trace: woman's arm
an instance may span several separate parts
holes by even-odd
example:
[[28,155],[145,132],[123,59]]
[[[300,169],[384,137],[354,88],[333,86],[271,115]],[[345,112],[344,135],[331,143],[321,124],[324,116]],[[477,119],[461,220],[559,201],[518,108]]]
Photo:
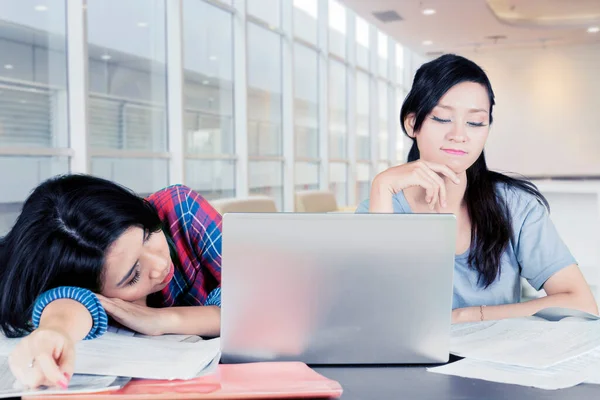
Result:
[[580,310],[597,315],[598,307],[590,289],[578,266],[573,264],[553,274],[545,283],[543,287],[548,296],[520,303],[482,307],[470,307],[453,310],[452,323],[459,323],[481,321],[483,316],[483,320],[496,320],[510,318],[530,316],[547,307],[560,307]]

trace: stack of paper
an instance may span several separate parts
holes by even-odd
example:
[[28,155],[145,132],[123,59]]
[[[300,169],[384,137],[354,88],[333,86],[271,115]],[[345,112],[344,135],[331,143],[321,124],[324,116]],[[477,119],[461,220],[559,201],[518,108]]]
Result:
[[583,313],[559,309],[549,309],[536,314],[536,318],[504,320],[500,321],[453,325],[451,337],[451,353],[466,358],[444,366],[428,369],[432,372],[547,389],[558,389],[574,386],[583,382],[600,383],[600,322],[598,317]]
[[190,379],[215,371],[220,358],[220,339],[204,340],[197,336],[169,335],[154,337],[142,336],[121,330],[117,333],[113,331],[93,340],[79,342],[76,346],[75,374],[71,380],[68,389],[46,388],[31,390],[18,386],[7,363],[8,356],[20,339],[10,339],[0,336],[0,398],[39,394],[89,393],[120,389],[133,378],[156,379],[170,380],[175,379]]

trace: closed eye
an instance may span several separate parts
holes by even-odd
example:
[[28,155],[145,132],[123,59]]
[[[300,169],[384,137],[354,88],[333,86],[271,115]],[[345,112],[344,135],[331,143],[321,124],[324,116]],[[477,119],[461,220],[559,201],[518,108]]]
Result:
[[452,121],[448,119],[442,119],[435,116],[432,116],[431,119],[437,122],[444,123],[448,123]]
[[486,124],[482,122],[478,123],[468,122],[468,125],[474,127],[482,127],[487,126]]

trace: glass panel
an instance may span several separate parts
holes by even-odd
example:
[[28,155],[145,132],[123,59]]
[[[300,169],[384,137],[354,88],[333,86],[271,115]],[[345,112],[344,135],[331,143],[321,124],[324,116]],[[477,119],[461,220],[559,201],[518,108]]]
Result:
[[341,63],[331,60],[329,66],[329,152],[331,158],[347,159],[348,155],[347,142],[347,90],[346,67]]
[[357,152],[357,160],[371,160],[370,145],[370,120],[370,92],[369,87],[370,81],[370,77],[365,73],[357,71],[356,80],[357,78],[356,97],[357,102],[356,115],[356,132],[357,136],[356,140]]
[[283,163],[278,161],[249,161],[249,188],[250,194],[262,194],[273,198],[279,211],[283,211]]
[[295,133],[295,153],[297,157],[304,157],[319,158],[319,134],[318,129],[319,125],[318,100],[318,55],[316,51],[301,45],[295,43],[294,48],[294,68],[295,80],[294,94],[295,98],[294,105]]
[[233,52],[232,19],[231,14],[202,1],[194,0],[183,0],[184,76],[184,97],[185,111],[184,115],[185,149],[187,154],[233,154],[235,149],[234,143],[233,110]]
[[185,159],[185,172],[186,184],[209,200],[220,198],[228,198],[235,197],[235,160],[213,160]]
[[319,169],[320,163],[299,162],[295,162],[295,191],[310,190],[318,190],[320,181],[319,174]]
[[399,84],[403,84],[404,80],[404,49],[402,45],[398,44],[396,44],[395,54],[396,62],[396,82]]
[[379,135],[378,139],[379,145],[378,160],[385,160],[389,159],[389,138],[388,123],[389,119],[388,116],[389,110],[388,89],[388,85],[383,81],[378,81],[378,101],[379,119],[378,123],[379,127]]
[[68,139],[67,102],[66,84],[67,80],[66,55],[66,12],[65,1],[56,0],[52,2],[52,6],[47,6],[30,1],[0,0],[0,146],[27,147],[69,147]]
[[247,12],[252,15],[262,20],[275,27],[279,27],[280,23],[280,15],[281,11],[280,6],[281,0],[247,0]]
[[134,159],[128,158],[120,158],[92,157],[91,169],[92,174],[121,184],[129,188],[142,195],[147,195],[168,186],[168,159],[138,158]]
[[[398,126],[397,129],[396,152],[396,158],[399,162],[403,162],[406,160],[405,153],[405,142],[408,142],[407,138],[403,130],[402,131],[402,126]],[[397,115],[399,115],[402,104],[407,94],[403,89],[397,87],[396,92]]]
[[383,32],[378,32],[378,54],[379,58],[378,63],[378,70],[379,74],[383,77],[388,77],[388,36],[382,33]]
[[356,63],[357,65],[366,69],[369,69],[370,60],[369,59],[370,36],[369,32],[370,28],[369,24],[363,19],[357,16],[356,19],[356,29],[355,33],[356,47]]
[[334,0],[329,0],[329,51],[332,53],[342,57],[346,57],[347,38],[346,35],[347,28],[346,13],[346,8],[338,2]]
[[35,156],[0,156],[0,171],[12,171],[12,173],[3,173],[0,182],[0,236],[4,236],[11,228],[21,211],[22,204],[36,186],[47,179],[56,175],[67,174],[69,171],[69,161],[68,157]]
[[358,203],[359,203],[368,198],[370,194],[370,165],[362,163],[357,163],[356,168],[357,173],[356,188],[356,198]]
[[330,163],[329,170],[329,179],[330,183],[329,186],[331,191],[335,193],[336,197],[336,201],[339,207],[348,206],[348,169],[347,164],[343,163]]
[[89,0],[87,5],[90,107],[89,111],[90,127],[90,148],[121,149],[159,152],[167,150],[166,139],[167,124],[166,111],[166,51],[165,8],[164,0],[134,0],[123,2],[116,0]]
[[386,170],[390,167],[391,167],[391,163],[389,162],[380,161],[377,165],[377,173],[380,173]]
[[295,36],[314,44],[318,44],[318,32],[317,28],[318,14],[318,0],[293,0],[294,10],[294,32]]
[[250,155],[276,156],[282,154],[282,116],[281,39],[279,35],[253,24],[248,24],[248,108],[248,150]]

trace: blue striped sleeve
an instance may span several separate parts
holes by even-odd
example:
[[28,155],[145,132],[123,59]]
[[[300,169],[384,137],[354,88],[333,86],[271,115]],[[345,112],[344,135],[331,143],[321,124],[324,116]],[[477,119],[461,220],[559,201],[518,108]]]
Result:
[[205,304],[207,306],[216,306],[221,307],[221,288],[217,287],[210,293]]
[[87,308],[91,315],[93,320],[93,325],[90,331],[83,340],[88,340],[96,338],[104,334],[108,327],[108,320],[107,315],[99,300],[95,294],[89,290],[77,287],[63,286],[45,292],[37,298],[33,308],[32,319],[32,323],[36,329],[39,325],[43,309],[54,300],[66,298],[78,301]]

